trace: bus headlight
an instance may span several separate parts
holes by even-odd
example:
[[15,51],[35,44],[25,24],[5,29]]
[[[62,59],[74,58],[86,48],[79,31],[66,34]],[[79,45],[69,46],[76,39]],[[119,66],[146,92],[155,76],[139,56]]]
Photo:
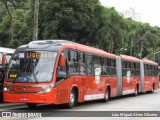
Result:
[[51,92],[51,88],[47,88],[45,92],[47,93]]
[[54,84],[51,84],[47,86],[43,86],[42,89],[42,93],[50,93],[51,92],[53,87],[54,87]]
[[3,91],[4,90],[6,92],[8,90],[7,87],[4,87]]
[[42,90],[43,93],[47,93],[51,92],[51,88],[47,88]]
[[10,92],[10,89],[7,87],[5,87],[3,88],[4,92]]

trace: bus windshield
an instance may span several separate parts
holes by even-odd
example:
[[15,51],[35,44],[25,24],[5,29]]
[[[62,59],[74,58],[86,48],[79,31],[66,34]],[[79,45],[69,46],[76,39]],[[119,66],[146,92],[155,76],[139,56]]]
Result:
[[24,51],[26,52],[21,52],[14,54],[12,58],[11,59],[7,73],[7,81],[10,82],[33,82],[37,83],[42,82],[50,82],[52,79],[54,67],[57,55],[57,52],[43,51]]
[[6,63],[8,64],[10,59],[12,55],[10,54],[6,54]]

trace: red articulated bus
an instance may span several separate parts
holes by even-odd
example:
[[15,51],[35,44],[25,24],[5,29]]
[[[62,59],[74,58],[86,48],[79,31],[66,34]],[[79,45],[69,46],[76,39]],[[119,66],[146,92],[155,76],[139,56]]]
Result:
[[146,79],[149,76],[145,76],[144,71],[144,65],[149,65],[153,67],[153,71],[156,73],[158,67],[156,63],[152,62],[147,62],[144,60],[140,60],[134,57],[124,55],[118,56],[106,52],[102,50],[83,45],[69,41],[63,40],[45,40],[43,41],[34,41],[26,45],[22,46],[17,49],[12,57],[8,68],[3,91],[4,91],[4,102],[13,102],[26,103],[30,107],[34,107],[38,104],[44,103],[47,104],[66,104],[67,107],[71,108],[75,106],[78,102],[81,102],[100,99],[106,101],[111,97],[121,96],[128,94],[134,94],[136,95],[140,92],[152,91],[157,89],[157,84],[158,74],[154,74],[155,76],[147,80],[151,82],[149,85]]
[[138,59],[134,57],[125,55],[121,55],[122,73],[122,79],[123,93],[122,95],[130,94],[134,93],[136,95],[138,94],[140,85],[141,84],[140,77],[141,79],[140,74],[140,59]]
[[7,66],[7,65],[9,62],[9,61],[15,50],[10,48],[0,47],[0,99],[1,101],[3,96],[2,95],[3,91],[2,93],[3,89],[3,85],[5,73]]
[[[143,59],[142,64],[142,65],[144,68],[144,73],[143,71],[144,75],[144,91],[150,91],[152,92],[159,87],[159,83],[158,68],[158,64],[150,60]],[[142,73],[142,77],[143,79],[143,75]]]

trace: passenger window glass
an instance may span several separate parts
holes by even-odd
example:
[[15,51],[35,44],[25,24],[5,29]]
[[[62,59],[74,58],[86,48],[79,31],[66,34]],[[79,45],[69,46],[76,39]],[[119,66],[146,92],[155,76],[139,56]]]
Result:
[[79,74],[79,70],[78,57],[77,51],[69,51],[68,54],[68,59],[69,73],[72,74]]
[[87,66],[87,71],[90,76],[92,73],[92,62],[93,64],[92,60],[92,56],[91,55],[87,55],[87,62],[86,60]]
[[108,65],[107,67],[108,59],[107,58],[103,58],[102,66],[102,70],[101,75],[109,75],[110,73],[110,69]]
[[85,63],[85,54],[83,53],[79,53],[79,59],[80,71],[80,75],[85,75],[86,74]]

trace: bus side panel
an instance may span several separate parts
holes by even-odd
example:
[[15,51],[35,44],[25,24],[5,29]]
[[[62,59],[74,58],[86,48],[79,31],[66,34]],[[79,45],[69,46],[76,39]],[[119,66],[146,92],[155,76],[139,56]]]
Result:
[[74,81],[75,77],[72,77],[65,79],[61,81],[59,81],[60,83],[56,86],[57,92],[57,100],[56,100],[58,104],[68,103],[69,101],[69,95],[72,83],[73,85],[74,83]]
[[145,91],[150,91],[152,88],[152,84],[153,80],[152,82],[152,77],[148,76],[145,76],[144,79],[144,87]]
[[105,95],[106,91],[105,93],[106,87],[106,81],[107,79],[108,78],[99,76],[100,78],[99,82],[96,82],[96,78],[97,77],[93,76],[91,77],[86,80],[87,82],[87,84],[85,84],[85,89],[86,87],[84,97],[84,101],[95,100],[100,99],[104,99]]
[[155,89],[156,91],[159,87],[159,78],[160,77],[156,76],[154,78],[153,76],[153,81],[155,85]]
[[131,90],[135,90],[138,83],[139,86],[140,84],[140,77],[138,76],[132,76],[131,79],[130,84],[130,88]]
[[110,91],[111,89],[110,93],[110,97],[116,97],[117,95],[117,77],[113,76],[114,77],[107,77],[106,85],[109,85],[110,87]]
[[[91,95],[100,93],[98,91],[98,89],[95,89],[94,78],[93,76],[73,76],[69,78],[64,80],[60,83],[58,84],[56,88],[57,88],[58,92],[57,102],[60,104],[64,103],[68,103],[69,102],[69,98],[70,94],[71,91],[74,86],[78,89],[78,102],[82,102],[85,101],[85,95]],[[86,99],[87,101],[87,96]]]
[[153,86],[154,83],[154,88],[155,90],[158,89],[158,77],[152,76],[146,76],[145,79],[145,91],[151,91]]

